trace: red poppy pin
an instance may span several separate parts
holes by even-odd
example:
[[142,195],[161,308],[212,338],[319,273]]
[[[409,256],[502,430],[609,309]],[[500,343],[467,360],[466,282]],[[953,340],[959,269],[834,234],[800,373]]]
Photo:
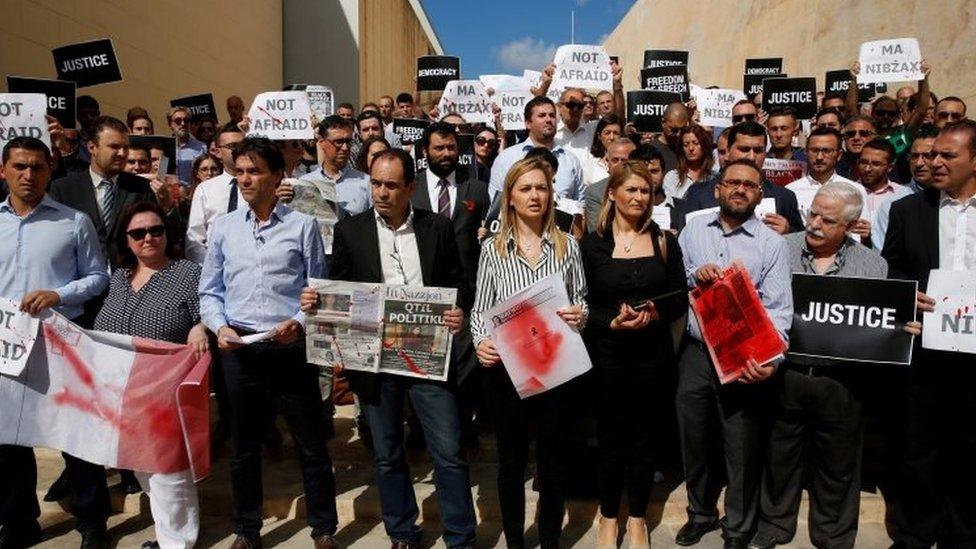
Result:
[[476,206],[475,201],[471,200],[466,200],[465,199],[464,204],[468,212],[474,212]]

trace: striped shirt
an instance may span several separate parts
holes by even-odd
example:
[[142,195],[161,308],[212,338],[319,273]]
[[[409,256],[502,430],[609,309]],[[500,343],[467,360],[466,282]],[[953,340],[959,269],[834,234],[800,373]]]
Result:
[[[793,306],[791,279],[791,254],[785,239],[753,216],[740,226],[726,234],[721,224],[718,213],[700,216],[690,220],[678,237],[690,286],[697,286],[696,271],[706,264],[714,264],[725,270],[736,259],[743,264],[756,286],[760,299],[772,322],[782,337],[788,341],[787,333],[792,324]],[[702,336],[695,316],[692,311],[689,315],[689,334],[702,342]]]
[[518,252],[514,234],[506,243],[508,258],[501,258],[494,245],[496,235],[490,238],[482,245],[477,276],[477,292],[470,318],[471,330],[475,347],[490,335],[480,314],[519,291],[552,274],[560,273],[564,280],[569,298],[573,305],[579,305],[583,312],[580,328],[584,325],[588,310],[586,302],[586,284],[579,245],[573,237],[564,233],[567,241],[567,251],[562,260],[556,257],[554,244],[548,232],[542,238],[541,256],[533,268]]

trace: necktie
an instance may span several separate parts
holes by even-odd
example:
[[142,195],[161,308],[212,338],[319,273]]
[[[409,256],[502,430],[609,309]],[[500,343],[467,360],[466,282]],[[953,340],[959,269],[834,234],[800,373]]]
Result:
[[438,203],[438,213],[450,219],[452,218],[452,212],[450,206],[450,197],[448,187],[449,184],[447,180],[442,178],[438,183],[439,190]]
[[238,185],[235,177],[231,180],[230,187],[231,187],[227,210],[228,213],[234,212],[237,208],[238,204]]
[[103,180],[99,186],[102,190],[101,199],[99,205],[102,220],[106,231],[110,231],[112,226],[112,220],[114,219],[116,206],[116,189],[110,180]]

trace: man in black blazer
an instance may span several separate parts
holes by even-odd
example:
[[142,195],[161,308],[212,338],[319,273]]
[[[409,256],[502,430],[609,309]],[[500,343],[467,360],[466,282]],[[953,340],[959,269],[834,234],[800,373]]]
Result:
[[54,200],[87,214],[95,226],[103,252],[113,268],[119,264],[118,239],[125,228],[119,226],[120,217],[125,208],[136,202],[142,201],[157,202],[147,179],[123,171],[126,163],[128,150],[128,129],[123,121],[107,116],[101,116],[94,123],[90,140],[87,145],[91,156],[91,163],[88,170],[67,175],[52,182],[48,193]]
[[[347,377],[367,415],[372,432],[377,485],[380,493],[384,524],[395,549],[415,548],[420,541],[420,530],[416,523],[419,513],[405,457],[402,410],[405,398],[409,397],[422,427],[434,462],[436,491],[446,545],[453,547],[474,547],[476,525],[467,464],[460,443],[460,425],[455,396],[446,383],[392,375],[347,371]],[[330,278],[336,280],[457,288],[460,308],[468,311],[473,302],[473,291],[463,274],[453,224],[444,216],[411,206],[411,199],[416,191],[414,164],[408,153],[399,148],[377,155],[371,170],[371,188],[374,207],[365,212],[342,220],[335,226]],[[462,323],[462,310],[455,309],[444,321],[456,334]],[[302,301],[305,308],[316,300],[314,291],[305,290]]]
[[[915,350],[909,378],[892,409],[900,422],[893,504],[896,548],[930,547],[937,542],[940,547],[976,547],[976,474],[972,465],[976,449],[976,378],[973,355],[924,349],[919,346]],[[882,255],[889,263],[889,277],[919,281],[918,311],[933,311],[935,301],[928,293],[929,274],[933,268],[976,272],[976,239],[971,228],[976,221],[976,122],[966,120],[944,127],[927,158],[934,176],[928,188],[892,203]],[[971,229],[957,231],[964,222]],[[935,325],[922,329],[938,329]]]

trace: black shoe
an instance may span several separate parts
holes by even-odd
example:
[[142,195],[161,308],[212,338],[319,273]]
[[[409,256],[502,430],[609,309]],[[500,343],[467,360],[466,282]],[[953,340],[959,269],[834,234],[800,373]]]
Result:
[[120,470],[120,480],[119,489],[124,493],[130,495],[137,494],[144,491],[135,475],[132,471],[126,470]]
[[689,546],[697,544],[706,533],[716,530],[720,527],[719,521],[715,520],[708,522],[695,522],[690,520],[681,527],[676,536],[675,541],[678,545],[685,546]]
[[749,543],[748,545],[748,549],[774,549],[777,545],[777,540],[772,536],[768,534],[760,532],[757,532]]
[[6,526],[0,528],[0,549],[24,549],[40,543],[42,540],[41,529],[35,521],[32,526],[17,528],[13,528]]
[[749,546],[748,542],[743,538],[729,538],[724,540],[724,549],[747,549]]
[[67,498],[70,494],[70,486],[66,472],[66,470],[63,470],[60,475],[51,486],[43,498],[44,502],[57,502]]
[[84,533],[80,549],[109,549],[109,541],[106,532],[102,530],[92,530]]

